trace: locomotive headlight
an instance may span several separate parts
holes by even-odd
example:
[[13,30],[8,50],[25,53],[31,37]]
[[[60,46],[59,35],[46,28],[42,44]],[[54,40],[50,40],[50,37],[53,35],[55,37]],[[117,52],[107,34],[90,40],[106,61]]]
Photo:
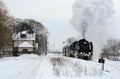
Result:
[[84,41],[84,44],[86,44],[86,41]]
[[79,53],[82,54],[82,52]]
[[91,52],[87,53],[90,55],[91,55]]

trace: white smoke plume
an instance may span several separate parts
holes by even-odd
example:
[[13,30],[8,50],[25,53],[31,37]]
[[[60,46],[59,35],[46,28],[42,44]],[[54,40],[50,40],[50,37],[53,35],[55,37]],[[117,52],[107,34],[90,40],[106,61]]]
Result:
[[73,6],[73,15],[72,22],[75,28],[76,29],[81,32],[81,33],[83,37],[84,38],[87,32],[87,29],[92,26],[92,27],[96,25],[97,24],[102,24],[106,22],[106,20],[110,18],[113,13],[113,5],[111,0],[76,0]]
[[94,42],[94,47],[96,47],[95,50],[96,53],[94,54],[96,55],[98,54],[99,56],[98,52],[100,52],[100,48],[102,45],[102,44],[107,38],[108,37],[106,32],[105,31],[105,30],[110,22],[110,18],[111,19],[114,12],[114,10],[112,0],[76,0],[74,4],[73,5],[73,16],[71,20],[71,22],[76,30],[81,33],[82,38],[86,38]]

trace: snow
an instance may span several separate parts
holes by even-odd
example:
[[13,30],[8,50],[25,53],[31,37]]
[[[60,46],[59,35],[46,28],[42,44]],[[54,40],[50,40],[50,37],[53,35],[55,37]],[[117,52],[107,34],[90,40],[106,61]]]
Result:
[[29,43],[26,41],[24,42],[17,47],[35,47],[33,46]]
[[[35,40],[35,33],[31,34],[28,34],[27,31],[22,31],[21,33],[19,32],[18,34],[14,33],[12,37],[13,40]],[[20,34],[26,34],[26,38],[21,38]]]
[[87,61],[79,59],[72,58],[68,57],[65,57],[59,54],[47,54],[49,55],[42,57],[44,56],[40,56],[33,54],[25,54],[18,57],[5,57],[0,59],[0,79],[120,79],[119,75],[120,71],[120,61],[111,61],[106,59],[105,68],[105,69],[103,72],[101,69],[101,64],[97,62],[93,61]]

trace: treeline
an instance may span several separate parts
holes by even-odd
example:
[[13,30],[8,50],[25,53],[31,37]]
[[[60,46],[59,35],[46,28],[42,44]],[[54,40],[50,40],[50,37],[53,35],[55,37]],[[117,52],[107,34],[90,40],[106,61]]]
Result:
[[12,17],[9,15],[7,10],[3,2],[1,0],[0,3],[0,53],[2,50],[3,49],[9,44],[11,40],[11,36],[10,35],[11,33],[8,26],[7,28],[8,25],[8,22]]
[[107,43],[103,46],[101,56],[106,58],[111,59],[118,60],[120,57],[120,40],[112,39],[107,40]]

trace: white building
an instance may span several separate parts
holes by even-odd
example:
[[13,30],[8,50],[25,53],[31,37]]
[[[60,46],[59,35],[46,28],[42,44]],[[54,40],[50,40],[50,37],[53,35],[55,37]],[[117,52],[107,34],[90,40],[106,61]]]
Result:
[[36,34],[34,33],[29,33],[29,31],[25,30],[27,31],[23,31],[16,34],[15,32],[12,37],[13,41],[13,52],[14,54],[18,53],[16,54],[21,53],[33,53],[34,51],[34,49],[38,49],[37,44],[38,43],[35,43],[36,38]]

